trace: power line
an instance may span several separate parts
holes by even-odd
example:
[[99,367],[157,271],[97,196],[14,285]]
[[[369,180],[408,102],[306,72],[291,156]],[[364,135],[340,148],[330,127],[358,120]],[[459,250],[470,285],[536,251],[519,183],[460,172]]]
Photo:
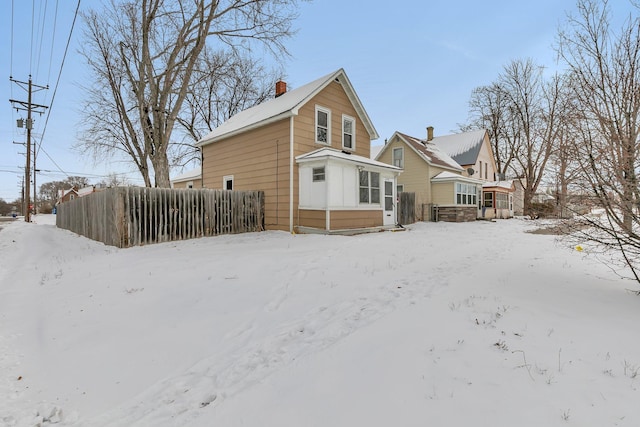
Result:
[[[72,36],[79,10],[81,2],[81,0],[78,0],[77,6],[75,11],[74,16],[69,34],[57,78],[54,88],[49,108],[46,115],[45,122],[40,140],[36,154],[37,155],[41,149],[42,143],[47,127],[49,119],[60,81],[62,72],[65,62],[70,44]],[[45,151],[45,153],[50,160],[59,168],[61,172],[65,173],[56,163]]]
[[58,5],[59,5],[58,0],[56,0],[54,18],[53,27],[53,31],[51,39],[52,40],[51,45],[50,57],[48,73],[47,74],[47,82],[48,84],[50,78],[51,72],[52,63],[53,59],[54,43],[57,27]]

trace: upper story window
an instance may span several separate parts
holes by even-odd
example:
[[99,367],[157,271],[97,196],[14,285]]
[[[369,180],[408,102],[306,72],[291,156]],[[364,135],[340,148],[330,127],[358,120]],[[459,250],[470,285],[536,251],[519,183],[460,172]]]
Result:
[[380,204],[380,174],[376,172],[363,171],[359,171],[359,199],[360,203]]
[[393,151],[393,165],[400,168],[404,168],[404,151],[402,147],[398,147],[400,148],[394,148]]
[[479,163],[479,178],[482,179],[483,172],[482,167],[483,165],[481,160]]
[[331,119],[331,111],[322,107],[316,106],[316,143],[323,143],[321,144],[331,145],[331,125],[330,127]]
[[460,183],[456,183],[456,204],[461,205],[475,205],[477,201],[477,193],[476,186],[472,184]]
[[325,181],[325,167],[320,167],[316,168],[312,168],[312,181],[314,182],[318,182]]
[[351,150],[355,150],[355,120],[351,117],[344,115],[342,117],[342,144],[343,148]]

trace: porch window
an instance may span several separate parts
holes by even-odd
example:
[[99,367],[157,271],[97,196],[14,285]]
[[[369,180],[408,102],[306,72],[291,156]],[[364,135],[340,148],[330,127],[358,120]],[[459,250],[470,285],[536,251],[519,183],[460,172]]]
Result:
[[325,181],[325,169],[324,167],[320,167],[318,168],[313,168],[312,173],[313,178],[313,182],[318,182]]
[[376,172],[360,171],[359,174],[359,199],[360,203],[380,204],[380,174]]
[[460,183],[456,183],[456,204],[461,205],[475,205],[477,200],[477,193],[476,186],[472,184]]
[[320,143],[324,144],[329,145],[331,144],[330,137],[331,132],[330,125],[331,119],[330,114],[330,110],[317,106],[316,107],[316,143]]
[[504,193],[496,193],[496,208],[501,209],[508,209],[509,205],[508,198],[508,194]]
[[398,147],[400,148],[394,148],[393,151],[393,165],[400,168],[404,168],[403,147]]
[[355,120],[348,116],[344,115],[342,120],[343,124],[342,139],[342,144],[343,148],[351,150],[355,149]]
[[493,208],[493,193],[491,192],[485,192],[484,195],[484,207],[489,208]]

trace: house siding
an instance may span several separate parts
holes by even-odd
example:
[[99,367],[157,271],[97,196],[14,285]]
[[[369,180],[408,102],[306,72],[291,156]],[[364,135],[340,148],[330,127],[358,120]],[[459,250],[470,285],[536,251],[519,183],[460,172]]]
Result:
[[203,161],[202,175],[204,187],[215,189],[222,189],[224,176],[233,175],[233,190],[260,190],[265,192],[265,226],[269,229],[289,230],[289,166],[290,162],[289,141],[289,119],[284,119],[260,128],[224,139],[202,147]]
[[342,114],[355,118],[356,125],[355,138],[355,149],[352,153],[368,158],[370,157],[370,147],[371,141],[370,136],[352,104],[340,83],[333,82],[299,109],[299,115],[294,118],[294,133],[295,137],[294,150],[296,156],[321,148],[329,146],[324,144],[315,143],[315,110],[316,106],[331,110],[331,130],[330,147],[342,150]]
[[397,185],[403,185],[403,192],[412,192],[416,194],[415,209],[416,218],[423,221],[427,221],[431,219],[431,215],[429,207],[432,203],[438,203],[433,201],[435,194],[432,194],[432,189],[431,178],[446,170],[429,164],[418,154],[410,147],[399,139],[398,137],[394,137],[385,150],[377,160],[389,164],[393,164],[393,148],[404,148],[404,169],[397,179]]
[[193,184],[193,189],[198,189],[202,188],[202,180],[199,178],[195,178],[192,180],[187,181],[175,182],[173,184],[173,188],[178,189],[187,189],[190,182]]
[[330,212],[330,224],[331,230],[337,230],[370,227],[379,227],[383,225],[383,212],[380,210],[335,210]]
[[319,229],[326,229],[326,210],[300,209],[299,212],[299,226],[314,228]]
[[451,205],[455,204],[454,196],[455,194],[455,182],[446,182],[442,183],[432,183],[433,196],[432,203],[438,205]]
[[[203,183],[206,188],[222,188],[224,176],[233,175],[233,190],[260,190],[265,192],[265,225],[266,229],[289,230],[290,172],[290,138],[291,120],[293,120],[293,157],[328,146],[315,142],[315,106],[319,106],[331,110],[331,147],[342,150],[342,114],[355,118],[355,149],[353,153],[368,158],[370,154],[370,135],[340,83],[332,82],[302,106],[297,115],[245,132],[203,146]],[[318,215],[308,213],[319,211],[299,210],[299,179],[298,166],[293,159],[293,226],[303,225],[304,220],[315,224],[319,219]]]

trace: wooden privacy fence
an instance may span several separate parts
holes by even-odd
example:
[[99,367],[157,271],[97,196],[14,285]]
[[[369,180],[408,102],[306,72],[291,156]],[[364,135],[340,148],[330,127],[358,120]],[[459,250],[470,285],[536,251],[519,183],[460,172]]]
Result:
[[134,187],[115,187],[57,205],[56,226],[107,244],[123,248],[140,245],[224,234],[231,234],[264,230],[264,193],[260,191],[234,191],[203,189],[169,189]]
[[415,223],[415,193],[411,192],[399,192],[398,213],[398,222],[401,224],[410,224]]

